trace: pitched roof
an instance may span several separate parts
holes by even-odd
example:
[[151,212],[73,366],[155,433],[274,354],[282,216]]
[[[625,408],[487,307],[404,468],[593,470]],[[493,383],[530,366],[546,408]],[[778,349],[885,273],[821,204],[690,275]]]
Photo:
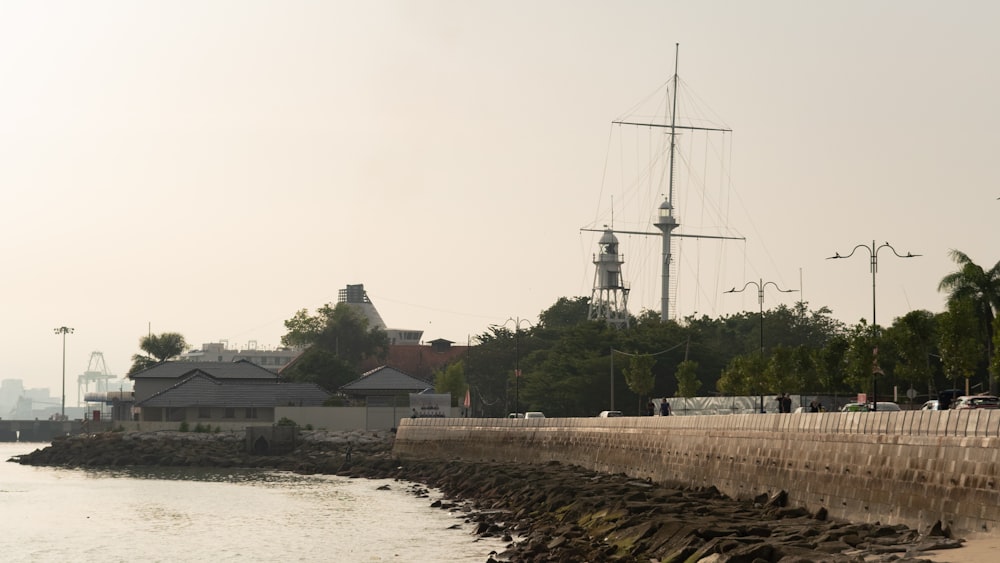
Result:
[[187,376],[195,371],[200,371],[218,379],[261,380],[277,381],[278,375],[274,372],[246,360],[241,360],[232,362],[162,362],[128,376],[132,379],[176,379]]
[[260,382],[237,382],[218,379],[200,370],[196,370],[176,384],[136,404],[141,407],[182,407],[203,406],[226,407],[265,407],[290,405],[299,406],[321,406],[331,394],[312,383]]
[[408,375],[394,368],[386,366],[381,366],[365,373],[359,378],[340,387],[341,391],[352,393],[377,392],[420,392],[433,387],[432,383]]
[[435,349],[433,345],[389,345],[388,354],[386,358],[369,358],[361,362],[360,367],[364,370],[372,370],[382,366],[392,366],[401,371],[419,379],[432,380],[434,372],[448,364],[463,357],[471,347],[465,346],[451,346]]

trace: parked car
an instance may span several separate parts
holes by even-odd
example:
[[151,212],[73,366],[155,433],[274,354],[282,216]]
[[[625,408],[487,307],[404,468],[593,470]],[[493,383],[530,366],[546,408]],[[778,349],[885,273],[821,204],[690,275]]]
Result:
[[939,410],[946,410],[950,408],[953,408],[954,404],[958,397],[965,396],[965,392],[959,389],[947,389],[939,392],[938,400],[939,404],[938,406]]
[[939,400],[929,400],[923,404],[920,410],[924,411],[933,410],[939,410],[939,404],[940,404]]
[[622,417],[623,415],[621,411],[616,410],[606,411],[601,412],[598,416],[602,418],[617,417]]
[[537,411],[529,411],[525,413],[524,413],[523,417],[526,418],[545,418],[545,416],[543,412]]
[[952,408],[957,410],[960,409],[995,409],[1000,408],[1000,398],[988,395],[977,395],[973,396],[961,396],[957,398]]
[[865,412],[869,410],[867,405],[865,404],[853,402],[854,403],[847,403],[841,408],[841,412]]
[[509,413],[508,418],[525,418],[525,414],[523,413]]

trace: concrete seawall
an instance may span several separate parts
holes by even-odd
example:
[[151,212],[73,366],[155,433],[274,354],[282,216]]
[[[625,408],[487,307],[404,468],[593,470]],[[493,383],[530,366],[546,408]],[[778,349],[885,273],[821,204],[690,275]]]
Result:
[[554,460],[602,472],[617,473],[686,486],[714,486],[731,497],[743,499],[787,490],[790,503],[814,511],[824,507],[831,517],[860,522],[907,525],[921,530],[938,522],[957,533],[970,536],[1000,536],[1000,410],[969,410],[965,411],[914,411],[871,413],[839,413],[598,418],[502,419],[404,419],[398,430],[393,453],[402,457],[543,463]]

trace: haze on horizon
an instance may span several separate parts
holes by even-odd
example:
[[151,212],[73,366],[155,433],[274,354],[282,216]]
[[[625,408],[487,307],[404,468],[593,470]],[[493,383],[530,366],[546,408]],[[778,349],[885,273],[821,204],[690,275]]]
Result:
[[[881,253],[877,281],[877,321],[884,325],[913,309],[944,310],[937,282],[955,267],[946,253],[958,248],[987,268],[1000,260],[997,231],[1000,190],[993,153],[1000,144],[999,77],[992,69],[1000,52],[1000,4],[918,1],[800,3],[528,1],[323,2],[222,0],[204,3],[16,0],[0,3],[0,206],[0,248],[5,264],[2,334],[6,377],[59,392],[62,348],[54,327],[67,326],[67,384],[86,369],[92,351],[101,351],[111,372],[123,376],[146,331],[182,333],[192,346],[224,339],[234,346],[278,347],[285,318],[336,301],[339,288],[362,283],[388,325],[462,343],[513,316],[533,320],[560,297],[590,296],[598,234],[580,230],[609,223],[613,198],[616,224],[649,231],[663,184],[647,187],[648,200],[628,200],[627,176],[657,155],[620,151],[626,134],[611,125],[674,74],[674,44],[680,44],[679,75],[715,121],[733,129],[719,154],[686,164],[698,174],[725,169],[706,194],[685,180],[677,188],[683,209],[681,230],[744,235],[740,244],[683,243],[676,311],[680,317],[757,311],[756,293],[722,294],[751,280],[774,281],[849,324],[872,315],[871,281],[866,254],[834,262],[825,258],[874,241],[923,256],[905,261]],[[632,313],[659,309],[659,241],[621,236]],[[800,296],[765,293],[765,308],[796,302]]]

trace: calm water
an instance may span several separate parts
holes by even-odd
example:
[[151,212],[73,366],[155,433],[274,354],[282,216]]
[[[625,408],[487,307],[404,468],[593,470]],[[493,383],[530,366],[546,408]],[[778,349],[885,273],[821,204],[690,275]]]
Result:
[[[12,456],[30,452],[47,444],[0,443],[0,560],[7,562],[122,561],[164,562],[211,561],[465,562],[484,563],[491,550],[504,551],[501,540],[477,540],[460,516],[429,506],[433,499],[414,497],[405,484],[386,480],[349,479],[332,476],[304,476],[281,472],[184,470],[134,471],[98,471],[24,466],[6,461]],[[376,490],[387,483],[391,490]]]

